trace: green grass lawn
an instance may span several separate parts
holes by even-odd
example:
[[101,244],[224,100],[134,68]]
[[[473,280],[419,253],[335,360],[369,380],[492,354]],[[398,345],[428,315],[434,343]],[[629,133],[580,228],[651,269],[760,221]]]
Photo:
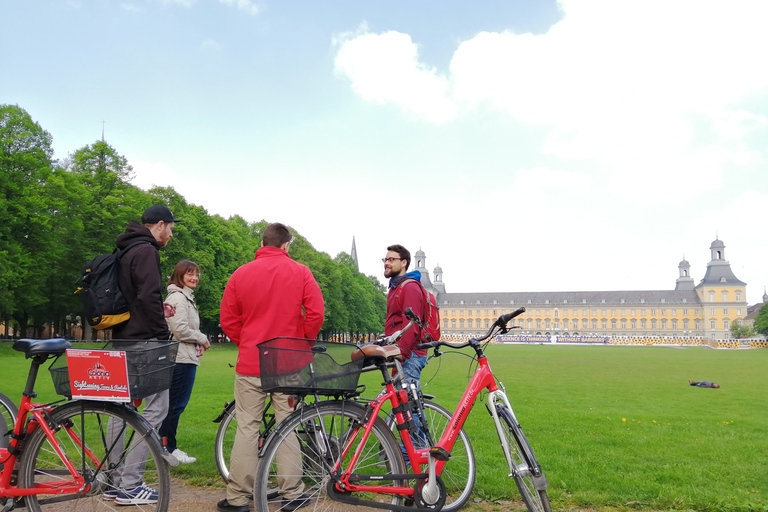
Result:
[[[637,509],[716,511],[768,511],[768,350],[725,351],[700,348],[671,348],[611,346],[493,346],[488,352],[492,368],[505,385],[517,415],[551,484],[548,492],[556,511],[569,507],[613,507]],[[190,405],[181,420],[178,446],[199,459],[197,463],[173,468],[173,473],[197,485],[221,485],[212,456],[217,425],[212,422],[232,393],[236,348],[230,345],[214,346],[203,358]],[[475,497],[486,500],[516,499],[517,490],[506,469],[492,422],[480,397],[465,427],[475,448],[478,470]],[[425,392],[438,396],[436,401],[453,411],[468,381],[471,359],[448,353],[440,359],[431,361],[423,373]],[[11,350],[11,343],[0,343],[0,391],[18,401],[28,367],[22,356]],[[37,387],[39,401],[57,400],[49,376],[43,373]],[[717,381],[721,389],[702,389],[688,386],[688,379]],[[380,389],[381,375],[363,375],[370,396]]]

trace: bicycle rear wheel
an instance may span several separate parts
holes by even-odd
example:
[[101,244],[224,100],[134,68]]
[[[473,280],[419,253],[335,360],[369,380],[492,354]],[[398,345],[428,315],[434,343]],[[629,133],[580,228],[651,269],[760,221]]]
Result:
[[[262,452],[256,473],[254,503],[256,512],[265,512],[287,505],[292,508],[298,501],[328,512],[341,512],[349,510],[349,505],[332,499],[328,493],[329,482],[332,482],[331,471],[341,458],[343,449],[350,439],[356,439],[341,461],[342,467],[346,469],[353,453],[359,445],[366,417],[366,408],[352,402],[342,401],[329,401],[318,404],[305,406],[294,413],[281,423],[270,437]],[[398,445],[385,423],[377,417],[356,465],[351,469],[354,474],[369,475],[402,474],[407,471]],[[344,493],[345,497],[377,502],[383,504],[403,504],[402,496],[383,493],[379,494],[367,493]],[[406,486],[406,480],[360,482],[364,484],[387,486]],[[264,490],[277,487],[281,488],[284,495],[270,499]],[[278,451],[285,454],[278,463]],[[300,499],[289,504],[291,498],[295,500],[301,495]]]
[[[29,512],[66,512],[97,512],[114,510],[121,477],[128,468],[143,470],[143,485],[157,491],[156,503],[136,504],[132,510],[151,512],[167,512],[170,495],[170,476],[158,435],[146,421],[133,410],[116,404],[84,401],[75,401],[56,408],[49,414],[49,424],[54,430],[55,442],[48,438],[39,426],[27,440],[20,463],[19,480],[20,488],[49,487],[51,492],[25,497]],[[58,444],[66,458],[86,481],[82,491],[68,494],[57,494],[57,489],[71,485],[75,480],[54,448],[54,443]],[[148,456],[142,456],[145,449]]]
[[510,410],[503,404],[496,404],[496,409],[504,425],[504,431],[509,450],[509,454],[513,463],[512,474],[525,504],[530,512],[552,512],[550,504],[546,490],[548,483],[519,424]]
[[[441,510],[452,512],[459,509],[467,502],[471,495],[474,486],[476,473],[476,466],[474,454],[469,438],[465,431],[461,429],[450,454],[450,459],[445,465],[440,476],[446,488],[446,501]],[[424,410],[428,427],[433,441],[438,442],[449,424],[452,415],[446,408],[434,402],[423,400]],[[395,417],[390,413],[386,419],[387,424],[391,431],[395,433]]]

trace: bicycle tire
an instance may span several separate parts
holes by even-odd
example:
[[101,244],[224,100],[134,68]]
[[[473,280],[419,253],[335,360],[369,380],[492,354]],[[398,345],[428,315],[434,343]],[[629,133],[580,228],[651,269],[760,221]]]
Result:
[[[13,430],[18,413],[18,409],[13,401],[4,394],[0,393],[0,414],[2,417],[0,420],[0,448],[8,448],[10,440],[10,437],[6,435],[8,432]],[[0,463],[0,469],[2,466]]]
[[514,466],[512,474],[525,504],[530,512],[552,512],[546,489],[547,481],[520,426],[511,411],[503,404],[497,404],[496,408],[499,416],[506,427],[505,432],[507,441]]
[[[448,512],[456,511],[465,505],[472,493],[476,476],[476,464],[473,450],[468,435],[461,428],[451,451],[450,459],[443,468],[440,476],[446,488],[447,494],[442,510]],[[438,442],[449,423],[452,416],[448,410],[439,404],[428,400],[423,400],[427,423],[433,441]],[[394,435],[396,429],[394,416],[390,413],[385,420]]]
[[229,473],[229,464],[232,448],[237,427],[237,422],[235,412],[235,400],[227,404],[222,414],[222,418],[219,424],[215,439],[214,452],[214,457],[219,473],[226,485],[228,483]]
[[[67,458],[86,480],[85,491],[75,494],[58,495],[54,493],[29,496],[25,497],[27,509],[31,512],[76,512],[80,511],[97,512],[116,509],[114,491],[119,489],[121,471],[125,466],[131,452],[144,444],[148,449],[143,476],[144,483],[158,492],[157,503],[133,506],[142,512],[167,512],[170,498],[170,477],[168,465],[163,457],[163,448],[156,432],[142,416],[127,407],[107,402],[75,401],[57,407],[48,415],[49,423],[53,428],[56,439]],[[42,429],[37,427],[28,439],[19,465],[19,488],[28,488],[72,478]],[[82,455],[84,451],[78,443],[83,444],[96,460]]]
[[[296,481],[304,490],[293,489],[296,493],[301,492],[314,508],[330,512],[340,512],[349,510],[349,505],[332,499],[328,494],[328,485],[331,480],[330,468],[338,462],[346,442],[357,434],[361,434],[366,417],[366,408],[349,401],[327,401],[302,407],[283,421],[269,438],[262,452],[255,479],[254,505],[256,512],[269,512],[270,504],[285,505],[281,496],[270,499],[263,490],[272,487],[275,480]],[[352,472],[359,474],[402,474],[406,472],[404,461],[396,440],[382,419],[376,417],[370,435]],[[403,497],[395,494],[350,493],[351,497],[388,504],[399,505],[403,503]],[[294,443],[293,449],[298,451],[302,463],[282,461],[283,471],[278,474],[276,461],[278,449]],[[354,445],[344,457],[343,466],[350,459],[358,444]],[[406,486],[406,480],[393,480],[389,486]],[[386,481],[378,481],[375,485],[388,485]]]
[[[229,474],[229,463],[236,433],[237,425],[235,402],[234,400],[226,405],[221,418],[215,439],[214,456],[219,473],[225,484],[228,484]],[[268,412],[271,405],[271,400],[268,400],[265,405],[264,419],[261,421],[260,430],[259,447],[274,427],[275,420],[273,412]],[[271,498],[276,497],[278,493],[277,489],[272,489],[268,492]]]

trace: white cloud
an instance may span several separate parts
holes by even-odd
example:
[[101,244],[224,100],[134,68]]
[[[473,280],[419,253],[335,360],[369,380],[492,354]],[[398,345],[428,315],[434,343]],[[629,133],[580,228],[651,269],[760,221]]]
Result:
[[238,9],[247,13],[247,14],[254,15],[258,14],[260,10],[258,6],[255,1],[249,0],[218,0],[222,3],[226,5],[230,5],[234,6]]
[[[638,2],[607,0],[561,0],[562,19],[542,35],[482,32],[458,45],[445,75],[419,61],[418,48],[409,35],[392,31],[376,35],[366,30],[341,39],[336,58],[336,71],[349,79],[355,92],[368,101],[394,104],[432,123],[454,120],[463,111],[482,108],[502,112],[517,120],[548,130],[539,151],[561,159],[585,161],[614,173],[608,185],[618,194],[630,187],[646,202],[667,201],[682,190],[694,194],[721,186],[723,170],[760,161],[758,152],[742,142],[745,137],[768,125],[766,117],[743,108],[750,96],[768,90],[768,67],[760,65],[768,40],[763,24],[768,17],[768,2],[742,0],[727,4],[727,8],[716,2],[654,0]],[[662,184],[670,194],[658,193]]]
[[391,103],[399,105],[407,112],[433,123],[440,123],[454,118],[458,112],[456,106],[448,97],[448,80],[438,74],[436,69],[420,63],[418,59],[418,46],[407,34],[391,31],[381,34],[363,33],[347,39],[341,38],[338,52],[335,61],[336,72],[350,80],[353,90],[366,100],[378,103]]
[[220,48],[220,44],[215,40],[210,38],[205,40],[201,43],[201,48],[207,50],[216,50]]

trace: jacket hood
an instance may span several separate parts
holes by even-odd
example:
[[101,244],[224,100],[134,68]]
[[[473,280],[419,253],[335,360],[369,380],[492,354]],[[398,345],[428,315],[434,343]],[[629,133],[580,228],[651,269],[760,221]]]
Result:
[[150,231],[143,225],[133,220],[129,222],[124,233],[120,234],[117,238],[116,243],[117,248],[122,249],[135,241],[145,241],[150,243],[159,249],[159,245]]
[[415,280],[419,282],[421,281],[421,271],[415,270],[402,275],[391,279],[389,285],[391,288],[396,288],[402,280],[410,278]]

